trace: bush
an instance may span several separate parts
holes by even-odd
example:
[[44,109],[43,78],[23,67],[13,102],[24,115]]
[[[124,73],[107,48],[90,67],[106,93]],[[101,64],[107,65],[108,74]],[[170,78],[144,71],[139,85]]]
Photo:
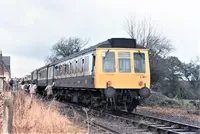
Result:
[[156,92],[152,92],[152,93],[147,99],[142,102],[143,105],[150,106],[168,106],[172,107],[181,108],[187,110],[188,113],[198,114],[199,116],[200,112],[200,101],[194,100],[188,100],[178,99],[176,95],[174,98],[169,98],[161,93]]
[[197,99],[198,97],[198,95],[193,91],[195,90],[188,88],[190,89],[185,89],[184,91],[183,98],[186,99]]
[[166,106],[179,107],[181,106],[181,102],[177,101],[179,100],[167,98],[166,99],[157,103],[157,105],[162,106]]
[[194,100],[190,101],[188,101],[187,107],[187,111],[188,113],[192,113],[195,114],[200,115],[200,101]]
[[165,106],[180,107],[182,105],[181,102],[176,98],[178,97],[173,98],[169,98],[161,93],[156,92],[152,92],[150,96],[145,100],[144,100],[143,104],[149,106]]
[[142,102],[143,105],[153,106],[157,105],[161,102],[163,102],[168,98],[166,96],[161,93],[157,92],[152,92],[151,95]]

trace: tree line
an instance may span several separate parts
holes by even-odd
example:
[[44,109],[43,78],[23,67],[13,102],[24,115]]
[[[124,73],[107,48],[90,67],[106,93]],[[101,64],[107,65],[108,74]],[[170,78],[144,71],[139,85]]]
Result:
[[[135,16],[134,17],[130,17],[126,19],[124,25],[124,29],[130,37],[136,39],[138,45],[144,46],[149,49],[150,68],[151,74],[151,89],[155,91],[160,92],[169,97],[176,97],[186,99],[200,99],[200,76],[199,78],[200,70],[200,60],[198,57],[194,60],[192,60],[188,63],[180,61],[178,57],[174,56],[169,56],[170,53],[175,50],[171,42],[167,37],[162,34],[158,32],[157,28],[149,21],[145,18],[141,20],[137,20]],[[89,41],[85,39],[85,40],[78,37],[70,37],[68,38],[61,38],[57,43],[53,45],[51,50],[52,54],[46,58],[46,63],[50,63],[67,56],[80,51],[83,47],[87,45]]]

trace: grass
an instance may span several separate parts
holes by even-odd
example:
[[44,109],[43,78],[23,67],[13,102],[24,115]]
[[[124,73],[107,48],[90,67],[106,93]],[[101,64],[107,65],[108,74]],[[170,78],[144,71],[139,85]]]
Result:
[[31,100],[29,96],[24,93],[20,91],[16,93],[16,97],[14,110],[13,121],[13,133],[21,133],[19,134],[26,133],[41,133],[46,134],[53,133],[57,133],[62,134],[60,133],[71,134],[80,134],[85,133],[85,131],[72,123],[69,120],[66,116],[59,114],[58,110],[55,107],[47,108],[41,103],[40,103],[35,99]]

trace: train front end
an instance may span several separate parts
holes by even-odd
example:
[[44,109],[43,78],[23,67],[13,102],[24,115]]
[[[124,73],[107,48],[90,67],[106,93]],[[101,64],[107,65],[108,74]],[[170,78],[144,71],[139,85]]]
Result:
[[[138,100],[147,98],[150,94],[150,73],[149,60],[148,49],[128,48],[98,48],[96,51],[96,61],[94,78],[95,84],[95,88],[100,89],[104,89],[104,93],[107,98],[111,98],[113,97],[117,98],[117,101],[124,102],[125,100],[127,105],[137,105]],[[132,102],[134,103],[136,104],[132,104]]]

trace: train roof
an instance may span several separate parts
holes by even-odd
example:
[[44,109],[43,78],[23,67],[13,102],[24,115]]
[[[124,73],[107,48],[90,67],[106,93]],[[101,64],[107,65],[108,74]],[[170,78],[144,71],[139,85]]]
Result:
[[48,64],[46,65],[45,65],[39,68],[32,71],[31,73],[35,72],[35,71],[43,69],[47,67],[48,66],[50,65]]
[[136,41],[135,39],[125,38],[111,38],[107,40],[99,43],[96,45],[90,47],[81,51],[66,57],[54,62],[48,65],[51,65],[49,66],[56,64],[57,64],[66,60],[76,57],[80,55],[82,55],[89,52],[93,51],[97,48],[135,48],[146,49],[146,48],[142,46],[136,45]]
[[[82,50],[79,52],[75,53],[71,55],[61,59],[49,64],[42,67],[36,70],[40,70],[48,66],[51,66],[59,63],[64,61],[78,56],[93,51],[97,48],[133,48],[146,49],[145,47],[137,45],[135,39],[127,38],[111,38],[107,40],[99,43],[96,45],[90,47],[86,49]],[[36,71],[35,69],[33,72]]]

